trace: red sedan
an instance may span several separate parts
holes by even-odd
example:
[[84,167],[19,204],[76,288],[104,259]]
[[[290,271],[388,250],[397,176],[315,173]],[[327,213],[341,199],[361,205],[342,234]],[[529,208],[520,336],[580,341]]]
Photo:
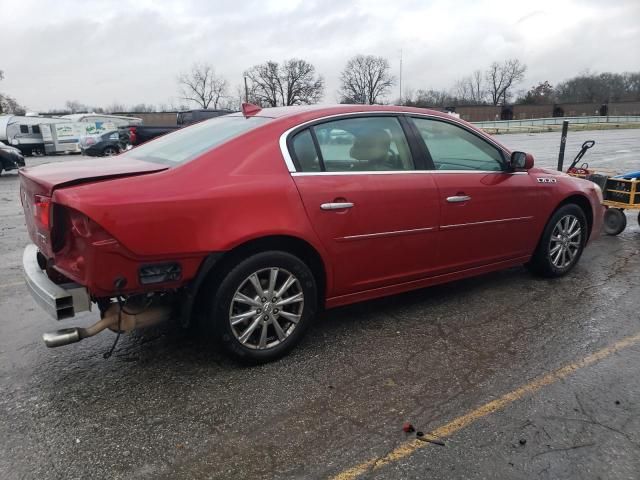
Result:
[[185,326],[198,321],[236,358],[257,362],[278,358],[297,344],[318,310],[384,296],[524,264],[538,274],[557,278],[575,267],[587,242],[599,232],[602,221],[601,193],[596,184],[533,166],[533,156],[511,151],[468,123],[435,111],[387,106],[313,106],[264,109],[245,104],[243,112],[216,118],[174,132],[111,159],[70,161],[21,170],[21,196],[31,240],[23,259],[27,282],[36,300],[57,319],[68,318],[96,304],[102,319],[91,327],[65,329],[43,335],[48,347],[72,343],[107,328],[119,333],[177,315]]

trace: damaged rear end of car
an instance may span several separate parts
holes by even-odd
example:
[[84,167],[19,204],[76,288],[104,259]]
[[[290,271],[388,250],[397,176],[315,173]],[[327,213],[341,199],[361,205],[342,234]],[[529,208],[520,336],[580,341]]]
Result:
[[[149,163],[130,161],[112,165],[94,163],[68,164],[63,172],[53,166],[46,166],[35,169],[23,169],[20,173],[20,195],[31,244],[27,245],[23,254],[23,267],[26,283],[34,299],[54,320],[65,320],[85,311],[90,311],[95,303],[100,311],[100,320],[92,326],[67,328],[42,335],[48,347],[67,345],[94,335],[108,328],[117,332],[128,331],[167,319],[171,313],[170,293],[180,286],[181,270],[169,261],[156,262],[137,256],[126,248],[109,232],[70,200],[74,188],[87,184],[104,186],[120,179],[163,172],[168,167]],[[158,284],[164,285],[160,293],[156,288]]]
[[68,319],[95,306],[100,311],[100,320],[90,327],[75,327],[44,334],[46,346],[55,347],[76,342],[108,329],[118,333],[126,332],[179,316],[187,326],[194,306],[195,287],[202,282],[202,269],[205,259],[215,256],[224,239],[219,233],[226,218],[226,198],[229,194],[224,178],[237,166],[218,147],[268,122],[269,118],[248,118],[241,115],[216,118],[175,132],[136,148],[107,161],[100,159],[47,164],[20,170],[20,194],[31,244],[24,251],[23,268],[27,284],[35,300],[56,320]]

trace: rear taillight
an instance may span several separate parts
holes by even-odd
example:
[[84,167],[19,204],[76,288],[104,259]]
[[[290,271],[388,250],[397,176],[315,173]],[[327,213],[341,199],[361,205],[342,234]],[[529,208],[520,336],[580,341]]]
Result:
[[75,248],[79,245],[83,245],[83,250],[88,243],[94,245],[108,243],[114,241],[112,236],[99,225],[83,213],[68,207],[56,203],[53,210],[53,230],[51,234],[53,250],[57,252],[61,251],[66,245]]
[[76,210],[67,207],[68,216],[71,229],[71,235],[77,238],[80,237],[85,239],[92,244],[113,241],[113,237],[100,226],[100,225],[84,214]]
[[49,230],[51,225],[50,219],[51,217],[51,199],[52,198],[40,195],[35,195],[34,202],[34,208],[33,212],[38,226],[45,230]]
[[135,145],[137,142],[137,137],[136,128],[134,127],[130,127],[129,130],[129,140],[131,144]]

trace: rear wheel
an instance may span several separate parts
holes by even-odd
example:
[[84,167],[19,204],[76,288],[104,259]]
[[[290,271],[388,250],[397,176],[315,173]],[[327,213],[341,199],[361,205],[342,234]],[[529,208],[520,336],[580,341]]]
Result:
[[209,309],[206,321],[213,327],[213,334],[229,354],[237,360],[253,363],[262,363],[277,359],[290,351],[300,340],[315,314],[317,299],[317,290],[314,277],[308,266],[298,258],[288,253],[277,251],[269,251],[253,255],[242,261],[225,276],[216,291]]
[[547,277],[558,277],[567,274],[577,263],[582,253],[587,240],[588,228],[586,218],[582,209],[574,204],[568,204],[559,208],[551,217],[546,226],[539,244],[528,266],[535,273]]
[[606,234],[614,236],[620,234],[626,228],[627,222],[626,216],[622,209],[614,208],[607,208],[604,215],[604,230]]
[[103,151],[103,155],[106,156],[113,156],[118,155],[119,152],[117,148],[111,146],[107,146]]

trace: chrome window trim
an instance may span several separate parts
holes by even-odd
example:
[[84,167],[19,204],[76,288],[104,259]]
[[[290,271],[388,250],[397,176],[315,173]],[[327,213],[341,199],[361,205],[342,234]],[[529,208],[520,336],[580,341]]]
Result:
[[[338,173],[352,174],[363,173],[367,174],[374,173],[384,173],[382,172],[297,172],[296,168],[287,146],[288,136],[294,131],[302,128],[306,126],[327,120],[355,116],[380,115],[414,117],[422,117],[436,120],[451,124],[475,134],[463,124],[440,116],[426,113],[383,111],[370,111],[352,112],[335,114],[317,118],[299,124],[286,130],[279,138],[279,146],[289,173],[302,173],[315,174]],[[522,173],[520,172],[488,171],[451,170],[440,172],[452,173],[456,172],[465,173]],[[486,141],[496,148],[506,156],[507,153],[502,146],[497,143],[490,137],[489,138],[481,137],[481,139]],[[437,170],[405,170],[398,173],[417,172],[433,172]]]
[[526,175],[529,173],[525,171],[506,172],[502,171],[485,171],[463,170],[391,170],[389,171],[358,171],[314,172],[291,172],[291,175],[295,177],[310,176],[328,176],[351,175],[387,175],[410,174],[470,174],[470,173],[487,175],[488,174],[513,175]]

